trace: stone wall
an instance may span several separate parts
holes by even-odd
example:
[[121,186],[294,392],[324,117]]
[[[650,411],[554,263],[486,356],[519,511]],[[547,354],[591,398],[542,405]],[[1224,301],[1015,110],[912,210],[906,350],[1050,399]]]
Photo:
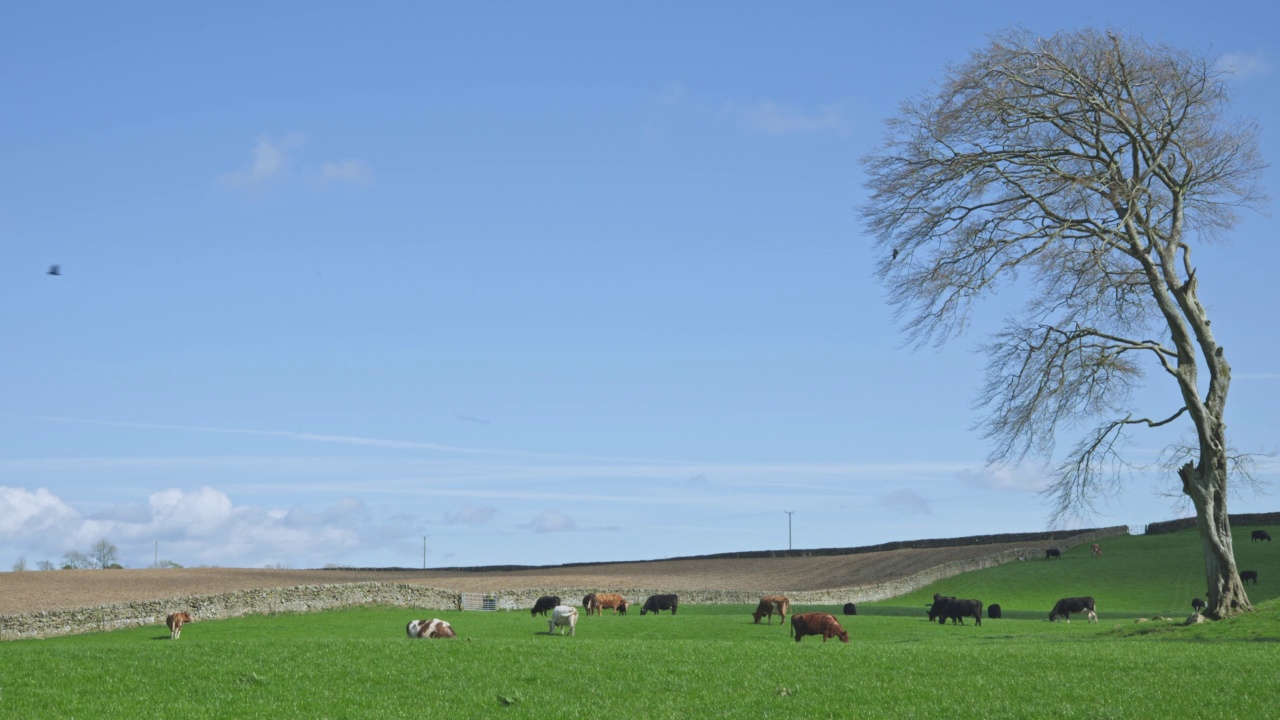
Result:
[[[1233,514],[1228,515],[1232,527],[1280,525],[1280,513],[1271,513]],[[1143,533],[1147,534],[1165,534],[1179,531],[1196,526],[1197,520],[1193,517],[1147,524]]]
[[[403,583],[364,582],[360,583],[309,585],[270,589],[259,589],[55,611],[0,616],[0,640],[45,637],[150,625],[162,626],[169,612],[189,611],[197,621],[286,612],[309,612],[365,605],[386,605],[425,610],[453,610],[459,606],[460,594],[451,590]],[[747,591],[715,591],[675,588],[606,589],[623,595],[633,603],[642,603],[650,594],[677,593],[682,604],[755,604],[762,594],[785,594],[797,605],[859,603],[893,598],[948,577],[1009,562],[1043,558],[1044,543],[1031,546],[1006,550],[984,557],[942,564],[903,578],[873,585],[813,591],[792,591],[785,588],[763,588]],[[577,588],[494,590],[498,610],[528,610],[541,595],[559,595],[565,604],[578,606],[584,595],[604,588]],[[1094,530],[1054,541],[1054,545],[1063,549],[1129,533],[1126,526]],[[414,617],[406,611],[406,622]]]

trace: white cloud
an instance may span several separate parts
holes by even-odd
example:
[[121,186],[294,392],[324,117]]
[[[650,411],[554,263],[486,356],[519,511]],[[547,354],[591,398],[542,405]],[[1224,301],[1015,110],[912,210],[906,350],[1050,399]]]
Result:
[[563,513],[555,511],[542,511],[529,523],[528,528],[539,533],[572,531],[577,528],[573,518]]
[[1215,63],[1216,69],[1238,79],[1269,75],[1272,69],[1270,64],[1262,53],[1228,53],[1219,57]]
[[460,524],[474,526],[486,524],[496,515],[496,510],[493,506],[467,505],[457,512],[447,516],[445,522],[449,524]]
[[833,104],[823,106],[816,111],[806,111],[784,106],[775,102],[766,100],[747,106],[729,105],[725,110],[742,128],[750,133],[777,136],[800,134],[829,133],[843,134],[848,131],[847,123],[840,108]]
[[911,514],[933,515],[930,501],[911,490],[904,489],[895,491],[881,497],[881,504],[887,507],[899,509]]
[[260,136],[251,151],[249,161],[237,170],[219,174],[215,179],[216,185],[226,189],[255,194],[274,188],[301,182],[322,187],[338,185],[367,185],[373,180],[373,169],[367,162],[357,159],[346,159],[338,161],[322,161],[319,165],[299,163],[299,158],[307,140],[303,135],[292,133],[275,140],[267,135]]
[[0,544],[20,544],[32,538],[47,535],[56,536],[76,527],[82,520],[78,512],[44,488],[31,492],[24,488],[0,486]]
[[1020,466],[1014,467],[996,466],[978,470],[963,470],[957,473],[957,477],[973,486],[995,490],[1040,491],[1046,488],[1052,480],[1047,469],[1042,467]]

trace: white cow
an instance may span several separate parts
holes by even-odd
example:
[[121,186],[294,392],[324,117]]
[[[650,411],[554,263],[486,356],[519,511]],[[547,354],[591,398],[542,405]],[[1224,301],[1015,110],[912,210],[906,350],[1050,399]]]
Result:
[[431,620],[414,620],[408,623],[406,629],[407,635],[411,638],[425,638],[429,639],[440,638],[457,638],[449,622],[438,619]]
[[553,634],[557,626],[561,626],[561,634],[564,635],[563,627],[568,625],[571,636],[575,634],[578,612],[575,607],[561,605],[554,608],[552,612],[552,616],[549,621],[549,634]]

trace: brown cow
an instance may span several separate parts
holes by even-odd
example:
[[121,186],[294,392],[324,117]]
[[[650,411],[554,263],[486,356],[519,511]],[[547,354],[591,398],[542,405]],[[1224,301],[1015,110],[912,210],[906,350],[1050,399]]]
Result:
[[448,622],[434,618],[430,620],[411,620],[406,627],[406,631],[409,638],[440,639],[457,638],[456,633]]
[[180,638],[181,631],[184,624],[193,622],[192,616],[185,612],[170,613],[166,619],[166,623],[170,631],[170,636],[172,640],[176,640]]
[[588,610],[588,616],[594,612],[597,615],[602,615],[602,609],[609,608],[613,610],[613,614],[626,614],[629,603],[622,595],[614,593],[595,593]]
[[775,611],[780,615],[780,624],[784,623],[787,615],[790,610],[790,600],[784,596],[765,596],[760,599],[757,609],[753,613],[754,621],[757,625],[762,617],[768,616],[768,624],[771,624],[771,618]]
[[1093,556],[1099,556],[1099,557],[1103,555],[1102,548],[1101,550],[1100,545],[1095,543],[1091,545],[1091,552]]
[[830,637],[839,637],[842,643],[848,643],[849,639],[848,633],[833,615],[820,612],[809,612],[792,615],[791,622],[791,632],[798,644],[805,635],[822,635],[824,644]]

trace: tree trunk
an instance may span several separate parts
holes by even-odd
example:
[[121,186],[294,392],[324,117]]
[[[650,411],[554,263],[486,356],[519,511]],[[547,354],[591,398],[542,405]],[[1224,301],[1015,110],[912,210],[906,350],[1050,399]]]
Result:
[[1178,470],[1185,492],[1192,500],[1196,508],[1197,524],[1202,540],[1207,584],[1208,602],[1204,614],[1211,619],[1223,619],[1252,609],[1236,566],[1226,501],[1226,467],[1217,467],[1212,462],[1206,470],[1203,462],[1198,466],[1188,462]]

